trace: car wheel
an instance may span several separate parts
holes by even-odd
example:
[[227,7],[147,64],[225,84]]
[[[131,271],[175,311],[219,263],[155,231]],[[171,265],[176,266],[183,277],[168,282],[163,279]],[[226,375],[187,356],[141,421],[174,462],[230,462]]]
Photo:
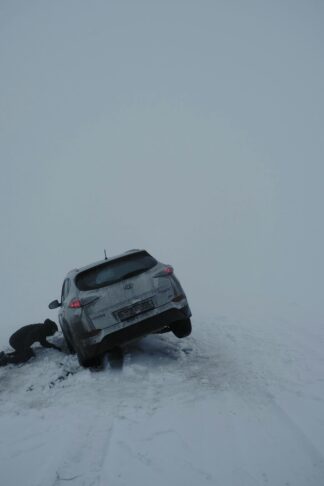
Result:
[[71,354],[75,354],[75,351],[72,343],[70,337],[69,339],[68,331],[67,331],[63,329],[65,328],[61,327],[64,338],[69,351]]
[[92,358],[88,358],[84,357],[81,353],[77,352],[77,355],[80,366],[84,367],[85,368],[101,369],[103,365],[103,356],[97,356]]
[[80,352],[81,351],[77,350],[77,356],[80,366],[84,367],[88,367],[89,365],[89,359],[85,358]]
[[178,321],[177,321],[170,326],[172,331],[176,337],[181,338],[187,337],[191,334],[192,328],[190,318],[189,318]]

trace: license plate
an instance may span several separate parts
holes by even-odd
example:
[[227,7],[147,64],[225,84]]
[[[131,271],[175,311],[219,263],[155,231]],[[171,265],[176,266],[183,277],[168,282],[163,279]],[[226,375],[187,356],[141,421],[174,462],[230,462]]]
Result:
[[126,307],[118,311],[117,312],[118,319],[121,321],[127,320],[132,318],[142,313],[153,309],[154,308],[154,304],[152,300],[153,299],[148,299],[148,300],[136,303],[136,304]]

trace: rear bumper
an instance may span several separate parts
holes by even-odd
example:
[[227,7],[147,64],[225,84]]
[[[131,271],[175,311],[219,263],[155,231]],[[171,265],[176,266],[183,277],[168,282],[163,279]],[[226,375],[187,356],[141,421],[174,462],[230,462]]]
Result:
[[160,330],[176,321],[191,317],[191,312],[189,306],[187,305],[179,309],[177,308],[172,308],[165,311],[122,328],[115,331],[110,330],[105,332],[105,328],[101,331],[100,335],[95,338],[85,339],[82,340],[84,355],[90,358],[101,354],[117,346],[123,345],[128,342],[146,335]]

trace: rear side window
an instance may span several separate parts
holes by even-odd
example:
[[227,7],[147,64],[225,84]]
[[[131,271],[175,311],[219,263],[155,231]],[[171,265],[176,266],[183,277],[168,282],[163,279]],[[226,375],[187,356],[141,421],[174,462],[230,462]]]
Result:
[[128,255],[106,263],[101,264],[98,266],[85,271],[79,274],[76,279],[76,286],[82,291],[95,289],[107,286],[117,282],[144,272],[155,266],[159,262],[146,252],[139,252],[134,254]]

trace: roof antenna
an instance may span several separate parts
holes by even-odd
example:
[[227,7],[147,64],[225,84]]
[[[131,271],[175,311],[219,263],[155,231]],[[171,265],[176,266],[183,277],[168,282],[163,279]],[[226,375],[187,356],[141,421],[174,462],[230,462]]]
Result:
[[107,260],[108,259],[106,253],[106,249],[104,249],[105,260]]

